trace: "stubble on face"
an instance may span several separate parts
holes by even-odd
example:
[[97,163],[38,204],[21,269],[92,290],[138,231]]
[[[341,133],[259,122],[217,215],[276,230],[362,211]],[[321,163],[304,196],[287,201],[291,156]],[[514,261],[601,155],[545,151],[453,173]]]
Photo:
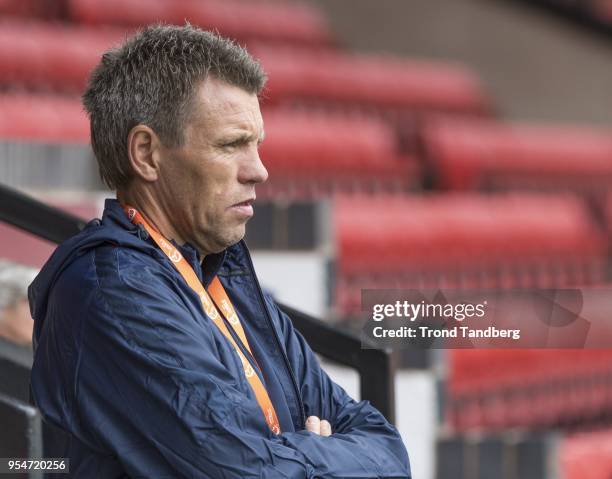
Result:
[[244,236],[246,223],[250,217],[250,207],[247,203],[255,197],[255,185],[266,180],[268,174],[258,156],[257,148],[263,139],[263,124],[257,96],[240,89],[211,78],[202,83],[197,90],[192,111],[184,132],[184,143],[180,148],[168,149],[165,153],[158,187],[163,207],[180,237],[198,249],[202,255],[218,252],[239,241]]

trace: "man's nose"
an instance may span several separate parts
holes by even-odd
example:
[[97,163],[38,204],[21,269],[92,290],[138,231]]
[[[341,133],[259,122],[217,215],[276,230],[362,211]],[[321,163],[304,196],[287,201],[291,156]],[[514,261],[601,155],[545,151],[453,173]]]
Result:
[[242,183],[249,183],[256,184],[265,182],[268,177],[268,172],[260,158],[257,148],[255,147],[250,153],[241,167],[239,175],[239,181]]

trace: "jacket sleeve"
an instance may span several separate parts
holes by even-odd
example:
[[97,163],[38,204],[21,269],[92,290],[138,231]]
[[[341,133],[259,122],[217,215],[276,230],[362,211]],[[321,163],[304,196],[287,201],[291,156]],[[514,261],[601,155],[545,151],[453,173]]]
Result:
[[306,416],[314,415],[329,421],[332,427],[332,434],[329,438],[302,432],[286,435],[285,443],[302,452],[314,467],[318,476],[334,478],[352,477],[367,478],[411,478],[410,467],[406,449],[396,428],[387,421],[384,416],[367,401],[356,402],[340,386],[333,382],[321,367],[317,358],[303,337],[293,326],[288,316],[280,310],[271,298],[267,297],[267,303],[273,314],[273,318],[282,332],[288,357],[300,388]]
[[[71,409],[68,430],[91,448],[116,457],[131,478],[168,478],[184,477],[237,479],[242,478],[329,478],[406,477],[406,459],[397,448],[399,436],[370,405],[354,404],[330,382],[321,385],[334,395],[324,408],[333,407],[337,415],[334,424],[342,433],[328,439],[303,431],[275,436],[269,431],[255,397],[244,376],[233,372],[242,370],[239,359],[221,333],[189,305],[196,304],[197,297],[189,298],[171,277],[161,278],[158,273],[144,269],[120,275],[119,280],[103,281],[86,296],[73,298],[79,303],[84,302],[85,325],[80,333],[80,351],[75,374],[74,390],[68,392]],[[320,368],[309,356],[306,366],[314,368],[309,374],[319,375]],[[303,347],[295,335],[291,348],[293,357]],[[374,446],[393,448],[394,453],[365,451]],[[227,360],[236,362],[234,367],[228,367]],[[305,391],[310,399],[316,391]]]

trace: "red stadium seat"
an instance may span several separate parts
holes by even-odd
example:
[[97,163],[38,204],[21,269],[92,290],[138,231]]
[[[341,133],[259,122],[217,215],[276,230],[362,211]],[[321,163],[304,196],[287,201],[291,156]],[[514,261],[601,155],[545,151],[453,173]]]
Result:
[[332,39],[324,16],[318,9],[308,4],[284,3],[261,3],[253,4],[231,0],[183,0],[179,2],[171,0],[109,0],[102,2],[95,0],[69,0],[69,14],[76,21],[93,25],[107,24],[137,27],[160,21],[182,25],[186,21],[204,28],[218,30],[221,34],[245,41],[257,39],[319,45],[328,44]]
[[567,437],[562,440],[559,446],[558,464],[560,473],[564,479],[609,479],[612,475],[612,430],[602,430],[602,431],[582,433]]
[[25,17],[55,18],[61,15],[63,4],[63,0],[0,0],[0,15],[7,15]]
[[307,195],[328,194],[335,191],[364,191],[378,189],[382,191],[394,189],[404,190],[419,181],[415,174],[416,163],[412,158],[398,156],[397,143],[393,130],[383,122],[357,117],[351,118],[282,110],[267,110],[264,115],[267,138],[261,148],[261,155],[270,174],[269,182],[260,188],[263,194],[269,196],[280,193],[294,197]]
[[397,111],[408,109],[415,110],[457,112],[481,114],[489,110],[488,101],[476,76],[464,66],[447,62],[415,61],[382,56],[353,55],[338,51],[307,50],[302,48],[274,48],[254,43],[249,50],[261,60],[269,75],[268,96],[271,103],[290,103],[298,100],[373,108],[391,109]]
[[492,122],[468,120],[457,121],[447,119],[430,121],[423,129],[422,136],[428,160],[435,169],[438,186],[455,190],[485,188],[490,189],[509,188],[582,191],[607,190],[612,184],[612,131],[544,125],[508,125]]
[[[553,427],[593,420],[612,410],[612,384],[609,379],[612,374],[612,350],[451,350],[448,392],[449,425],[458,431],[476,428],[489,430],[513,427]],[[505,413],[493,417],[490,402],[485,398],[496,397],[496,409]],[[465,416],[465,409],[476,408],[478,412],[477,420]],[[609,307],[600,313],[608,315]],[[606,334],[609,342],[610,336],[609,330]]]
[[2,94],[0,98],[0,139],[21,140],[52,143],[89,143],[89,122],[78,99],[46,95],[8,94]]
[[539,195],[455,195],[409,197],[337,198],[334,208],[334,221],[338,252],[339,292],[348,303],[338,305],[343,312],[349,314],[359,311],[359,289],[372,285],[377,288],[394,287],[425,288],[458,286],[479,288],[528,287],[597,283],[603,279],[603,265],[607,254],[605,238],[582,203],[574,197],[551,197]]
[[[475,261],[483,263],[517,259],[542,260],[567,257],[566,255],[595,256],[605,253],[605,241],[584,207],[577,199],[570,197],[547,197],[515,194],[517,195],[446,195],[428,197],[347,199],[339,198],[335,204],[336,228],[340,249],[342,271],[350,272],[379,270],[391,272],[395,269],[447,265],[453,264],[467,266]],[[393,248],[397,256],[388,264],[380,261],[380,252]],[[344,257],[344,252],[354,251],[362,266]],[[541,214],[546,214],[547,222],[541,222]],[[353,234],[363,229],[361,234]]]
[[84,88],[91,69],[96,65],[104,51],[121,39],[124,33],[122,30],[106,29],[93,30],[34,22],[10,22],[5,20],[0,23],[0,69],[3,73],[0,81],[5,85],[16,85],[38,90],[50,90],[80,93]]

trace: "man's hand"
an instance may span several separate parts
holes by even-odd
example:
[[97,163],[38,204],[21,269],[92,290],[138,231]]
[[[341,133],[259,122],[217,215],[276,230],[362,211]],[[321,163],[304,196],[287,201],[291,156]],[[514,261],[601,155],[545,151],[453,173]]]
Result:
[[309,416],[306,421],[306,430],[307,430],[313,433],[318,434],[322,436],[330,436],[332,433],[331,428],[331,424],[326,420],[320,420],[320,418],[316,416]]

